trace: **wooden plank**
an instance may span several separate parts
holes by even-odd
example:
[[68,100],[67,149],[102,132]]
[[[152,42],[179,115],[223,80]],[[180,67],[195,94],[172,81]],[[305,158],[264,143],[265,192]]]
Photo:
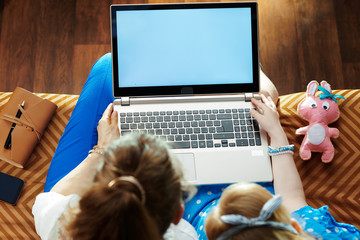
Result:
[[360,88],[359,84],[360,80],[360,62],[355,62],[357,63],[343,63],[343,69],[344,83],[345,81],[344,88],[348,89],[359,88]]
[[76,1],[76,17],[75,44],[105,44],[110,43],[110,1],[106,1],[102,0],[101,1],[85,0]]
[[114,4],[137,4],[150,3],[150,1],[144,0],[111,0],[111,3]]
[[303,55],[305,70],[305,77],[302,88],[306,90],[306,85],[309,81],[314,79],[319,81],[326,80],[331,84],[333,88],[343,88],[344,82],[342,72],[342,65],[335,16],[333,1],[326,0],[308,1],[294,1],[295,5],[295,17],[297,25],[296,27],[299,35],[299,39],[302,43],[302,49],[299,49],[299,54]]
[[265,73],[274,83],[281,95],[293,92],[301,88],[302,76],[303,63],[300,57],[298,48],[302,49],[301,42],[298,41],[295,14],[294,4],[292,0],[272,0],[267,1],[258,1],[259,15],[259,30],[260,56]]
[[34,72],[36,49],[36,32],[37,22],[36,22],[39,6],[38,2],[32,2],[25,0],[21,0],[17,1],[5,1],[2,13],[1,35],[0,44],[0,91],[13,91],[16,86],[20,86],[33,91]]
[[[2,18],[4,9],[5,1],[0,1],[0,26],[2,26]],[[1,32],[2,32],[0,27],[0,41],[1,39]]]
[[97,60],[106,53],[111,52],[111,48],[110,44],[93,44],[91,45],[75,45],[74,48],[73,64],[74,62],[72,77],[74,82],[74,86],[73,90],[74,94],[80,94],[84,84],[86,81],[92,67]]
[[339,38],[339,42],[340,46],[342,61],[347,63],[348,62],[360,62],[360,20],[359,16],[360,8],[360,1],[354,1],[334,0],[334,7]]
[[73,59],[74,26],[75,16],[75,1],[70,1],[42,0],[39,10],[39,19],[37,26],[36,36],[37,40],[35,45],[37,50],[36,53],[35,76],[34,81],[34,91],[38,92],[59,93],[73,93],[73,81],[72,77]]

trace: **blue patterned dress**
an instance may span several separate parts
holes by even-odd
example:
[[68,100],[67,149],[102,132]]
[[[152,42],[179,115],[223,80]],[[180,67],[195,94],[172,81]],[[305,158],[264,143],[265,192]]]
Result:
[[[318,209],[315,209],[309,206],[305,206],[292,213],[291,216],[296,219],[304,230],[318,239],[331,240],[335,239],[348,240],[360,240],[360,231],[354,226],[349,224],[339,223],[332,217],[328,210],[328,206],[324,206]],[[206,217],[218,203],[222,192],[230,184],[222,184],[218,185],[207,185],[199,186],[197,194],[185,205],[184,219],[192,224],[196,231],[200,240],[207,240],[205,233],[205,221]],[[263,187],[273,194],[274,194],[273,185],[272,183],[258,183]]]

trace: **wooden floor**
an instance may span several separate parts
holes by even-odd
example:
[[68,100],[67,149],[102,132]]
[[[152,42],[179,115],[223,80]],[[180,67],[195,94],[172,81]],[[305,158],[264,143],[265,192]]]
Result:
[[[0,91],[13,91],[17,85],[36,92],[79,94],[93,64],[99,57],[110,51],[109,9],[110,3],[137,3],[141,1],[81,0],[66,0],[62,1],[54,0],[0,0]],[[305,90],[308,82],[313,79],[320,80],[326,79],[332,85],[333,89],[348,88],[360,88],[360,19],[357,15],[360,11],[360,0],[258,0],[259,10],[260,54],[265,73],[272,79],[281,94],[286,94]]]

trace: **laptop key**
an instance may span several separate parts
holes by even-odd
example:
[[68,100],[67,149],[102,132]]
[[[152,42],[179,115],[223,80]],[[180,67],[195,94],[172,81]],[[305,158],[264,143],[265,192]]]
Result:
[[125,136],[123,135],[127,134],[132,132],[129,130],[122,130],[121,132],[121,136]]
[[258,120],[253,119],[253,123],[254,129],[255,131],[259,131],[259,125],[257,121]]
[[232,119],[232,114],[218,114],[217,117],[218,120],[228,119]]
[[248,146],[248,140],[246,139],[237,139],[236,141],[236,145],[239,146]]
[[191,122],[191,127],[198,127],[198,122],[194,121]]
[[216,127],[216,131],[217,133],[221,133],[224,132],[223,128],[221,127]]
[[214,139],[234,139],[234,133],[215,133],[217,134],[213,134]]
[[224,132],[233,132],[233,125],[232,120],[224,120],[220,123],[222,123],[222,125]]

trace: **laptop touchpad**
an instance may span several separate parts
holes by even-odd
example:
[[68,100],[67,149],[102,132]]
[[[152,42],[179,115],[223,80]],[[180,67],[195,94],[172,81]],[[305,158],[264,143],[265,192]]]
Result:
[[195,181],[196,179],[195,163],[194,158],[194,154],[190,153],[177,153],[176,155],[182,164],[184,173],[184,176],[187,181]]

